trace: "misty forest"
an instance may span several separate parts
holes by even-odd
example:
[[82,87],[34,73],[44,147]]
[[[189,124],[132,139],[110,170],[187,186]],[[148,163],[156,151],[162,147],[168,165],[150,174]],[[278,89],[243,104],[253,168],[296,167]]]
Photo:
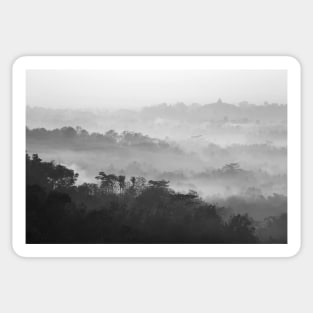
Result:
[[216,103],[187,105],[183,103],[147,106],[137,110],[104,110],[52,109],[27,106],[26,156],[26,243],[209,243],[213,244],[232,243],[287,243],[287,105],[271,104],[255,105],[244,102],[235,105],[224,103],[220,98]]

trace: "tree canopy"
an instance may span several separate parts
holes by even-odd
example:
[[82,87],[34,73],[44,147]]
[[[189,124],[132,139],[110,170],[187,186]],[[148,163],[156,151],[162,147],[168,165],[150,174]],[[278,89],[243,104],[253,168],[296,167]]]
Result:
[[[170,187],[170,182],[166,180],[147,180],[143,177],[128,177],[100,171],[96,177],[97,183],[89,183],[77,184],[78,174],[64,166],[53,162],[45,162],[36,154],[30,156],[26,153],[26,243],[213,243],[260,243],[260,238],[274,242],[273,237],[278,237],[274,230],[277,225],[282,225],[284,220],[277,220],[269,219],[258,237],[255,222],[247,215],[233,214],[226,221],[220,213],[224,209],[213,204],[208,203],[201,198],[196,191],[191,190],[187,193],[177,192]],[[272,240],[267,234],[267,226],[271,230]]]

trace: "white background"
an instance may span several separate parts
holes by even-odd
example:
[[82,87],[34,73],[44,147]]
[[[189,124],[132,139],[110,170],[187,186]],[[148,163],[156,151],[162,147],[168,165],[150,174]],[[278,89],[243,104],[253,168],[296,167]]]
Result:
[[[1,156],[0,264],[0,312],[192,312],[301,312],[312,312],[313,247],[309,240],[313,237],[313,214],[310,205],[310,181],[312,170],[313,150],[310,145],[312,129],[312,91],[313,49],[311,34],[313,26],[312,9],[309,1],[218,1],[214,2],[206,1],[104,1],[16,1],[12,0],[0,3],[0,112]],[[16,58],[23,55],[52,55],[156,54],[237,55],[245,54],[290,55],[297,57],[302,64],[303,128],[303,198],[302,217],[303,225],[302,250],[296,257],[289,259],[133,259],[23,259],[16,256],[11,247],[11,65]]]

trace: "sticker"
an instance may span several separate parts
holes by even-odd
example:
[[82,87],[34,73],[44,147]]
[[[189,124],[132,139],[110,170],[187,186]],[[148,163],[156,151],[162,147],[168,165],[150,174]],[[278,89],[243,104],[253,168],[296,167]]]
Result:
[[26,257],[291,257],[300,250],[301,170],[301,138],[300,65],[293,57],[279,56],[138,56],[34,57],[20,57],[13,65],[13,249],[18,255]]

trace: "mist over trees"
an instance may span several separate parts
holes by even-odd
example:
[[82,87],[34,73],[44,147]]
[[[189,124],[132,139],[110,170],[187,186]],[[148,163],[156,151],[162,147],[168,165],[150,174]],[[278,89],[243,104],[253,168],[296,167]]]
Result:
[[44,128],[39,128],[31,130],[27,127],[26,133],[29,143],[36,142],[44,144],[46,143],[53,148],[58,149],[63,149],[68,148],[76,150],[108,149],[125,149],[129,148],[141,150],[157,151],[170,151],[176,153],[180,153],[181,151],[177,146],[171,145],[166,141],[150,137],[137,132],[123,131],[122,133],[118,133],[112,129],[107,131],[105,134],[97,133],[90,133],[80,127],[72,128],[74,127],[63,127],[59,129],[47,130]]
[[202,105],[178,103],[174,105],[164,104],[149,106],[136,110],[89,111],[49,109],[27,107],[26,147],[28,152],[26,156],[27,172],[27,239],[29,243],[248,243],[287,243],[287,105],[272,104],[255,105],[244,102],[237,105],[225,103],[220,99],[215,103]]
[[29,128],[39,128],[43,127],[47,129],[61,128],[65,126],[75,127],[78,125],[90,131],[103,133],[110,129],[120,132],[127,130],[143,133],[155,138],[170,138],[176,141],[184,141],[188,138],[200,141],[206,140],[221,145],[232,143],[249,144],[263,143],[267,141],[282,145],[286,145],[287,119],[287,105],[270,104],[262,105],[255,105],[244,102],[238,105],[223,103],[220,99],[218,102],[204,105],[197,104],[189,105],[178,103],[174,105],[165,104],[144,107],[139,110],[117,110],[109,111],[101,110],[93,111],[52,109],[33,107],[27,107],[27,124]]
[[[149,179],[169,179],[176,190],[185,191],[189,189],[196,189],[203,196],[213,195],[230,196],[236,194],[243,194],[251,187],[257,188],[263,195],[270,195],[274,193],[286,195],[287,190],[286,179],[286,167],[287,155],[285,147],[279,147],[269,144],[240,145],[236,144],[224,147],[209,143],[203,149],[198,145],[198,150],[192,151],[186,149],[184,145],[177,144],[176,142],[157,139],[139,133],[124,131],[120,133],[110,130],[103,134],[97,133],[90,133],[80,127],[64,127],[60,129],[47,130],[43,128],[26,130],[27,148],[30,153],[38,153],[47,159],[53,159],[80,172],[85,181],[92,181],[95,172],[102,170],[113,172],[120,175],[137,176],[143,176]],[[240,164],[232,161],[240,159]]]
[[165,180],[147,180],[143,177],[132,177],[128,179],[124,176],[101,172],[95,177],[98,183],[76,185],[78,173],[54,162],[45,162],[36,154],[30,156],[26,153],[26,243],[209,243],[213,244],[234,243],[286,243],[286,217],[282,216],[268,218],[260,225],[246,214],[230,214],[228,208],[226,218],[224,208],[205,202],[196,192],[191,190],[187,193],[179,193],[170,188],[170,182]]
[[244,101],[238,105],[225,103],[220,99],[215,103],[202,105],[198,104],[187,105],[183,103],[178,103],[173,105],[164,103],[158,105],[146,106],[139,110],[122,109],[114,111],[102,110],[93,111],[62,109],[52,109],[36,107],[27,107],[27,116],[28,126],[32,128],[45,127],[50,129],[61,127],[65,125],[73,126],[80,125],[85,128],[95,131],[104,131],[101,127],[105,121],[106,125],[112,117],[117,124],[124,123],[125,127],[130,123],[136,123],[142,120],[153,121],[157,119],[161,119],[194,123],[213,121],[220,121],[244,124],[253,121],[257,123],[277,123],[286,122],[287,118],[287,110],[286,105],[272,104],[254,105]]

